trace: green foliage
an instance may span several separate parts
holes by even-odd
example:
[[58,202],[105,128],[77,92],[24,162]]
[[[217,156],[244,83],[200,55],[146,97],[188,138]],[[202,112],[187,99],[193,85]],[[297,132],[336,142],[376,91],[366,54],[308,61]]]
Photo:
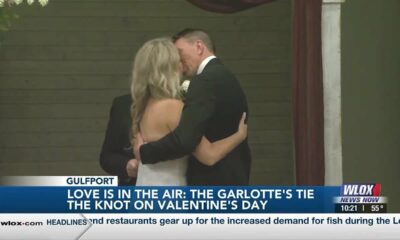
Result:
[[15,12],[14,13],[10,7],[4,6],[5,7],[0,7],[0,32],[3,32],[9,30],[12,21],[18,18],[18,16]]

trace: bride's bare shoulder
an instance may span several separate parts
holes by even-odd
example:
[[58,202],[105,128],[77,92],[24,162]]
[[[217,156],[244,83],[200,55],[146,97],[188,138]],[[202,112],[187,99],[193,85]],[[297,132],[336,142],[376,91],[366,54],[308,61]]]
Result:
[[183,107],[183,102],[179,100],[175,99],[162,99],[164,100],[159,100],[154,106],[153,110],[159,113],[159,116],[169,129],[171,130],[176,128],[179,122],[181,115]]
[[170,111],[179,110],[181,111],[184,105],[182,101],[177,99],[161,99],[163,100],[158,100],[153,105],[155,109],[160,110]]

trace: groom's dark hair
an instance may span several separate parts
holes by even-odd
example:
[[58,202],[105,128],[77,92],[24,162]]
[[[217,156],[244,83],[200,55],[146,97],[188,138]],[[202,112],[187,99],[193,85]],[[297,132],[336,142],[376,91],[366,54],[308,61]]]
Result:
[[172,37],[172,39],[174,43],[181,38],[183,38],[191,40],[201,40],[208,49],[214,53],[216,52],[216,49],[214,44],[211,38],[207,32],[203,30],[200,29],[186,28],[177,33]]

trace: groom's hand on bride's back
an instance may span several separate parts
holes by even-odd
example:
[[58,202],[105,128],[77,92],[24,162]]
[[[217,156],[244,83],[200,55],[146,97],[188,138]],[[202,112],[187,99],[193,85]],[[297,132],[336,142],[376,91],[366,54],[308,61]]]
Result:
[[134,159],[130,159],[127,164],[126,167],[127,174],[129,177],[136,178],[137,176],[138,168],[138,164],[139,166],[138,160]]
[[238,131],[237,131],[242,140],[245,140],[247,137],[247,123],[246,119],[247,113],[245,112],[243,112],[240,122],[239,121]]
[[136,134],[133,140],[133,145],[134,155],[138,161],[141,161],[140,151],[140,147],[144,144],[144,141],[140,133],[140,132]]

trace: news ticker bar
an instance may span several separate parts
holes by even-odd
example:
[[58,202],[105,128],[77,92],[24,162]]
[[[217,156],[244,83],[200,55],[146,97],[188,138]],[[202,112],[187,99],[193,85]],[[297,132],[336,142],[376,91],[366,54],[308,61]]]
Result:
[[235,187],[231,186],[215,187],[198,186],[194,187],[170,187],[166,186],[132,187],[117,187],[118,177],[100,176],[15,176],[11,177],[1,177],[0,182],[3,186],[0,189],[0,213],[383,213],[387,212],[387,197],[380,196],[381,184],[345,184],[341,186],[245,186]]
[[28,187],[18,186],[16,187],[0,187],[0,213],[7,213],[267,213],[311,213],[334,212],[333,198],[339,194],[339,187],[268,187],[264,186],[250,187],[75,187]]
[[0,179],[0,185],[3,186],[118,186],[118,176],[2,176]]
[[257,240],[266,239],[296,239],[300,240],[343,239],[364,240],[381,239],[379,240],[399,239],[400,233],[400,214],[191,214],[186,214],[45,214],[0,214],[0,239],[6,239],[10,240],[17,239],[83,239],[88,240],[97,239],[183,239],[228,239],[232,240],[241,239]]

